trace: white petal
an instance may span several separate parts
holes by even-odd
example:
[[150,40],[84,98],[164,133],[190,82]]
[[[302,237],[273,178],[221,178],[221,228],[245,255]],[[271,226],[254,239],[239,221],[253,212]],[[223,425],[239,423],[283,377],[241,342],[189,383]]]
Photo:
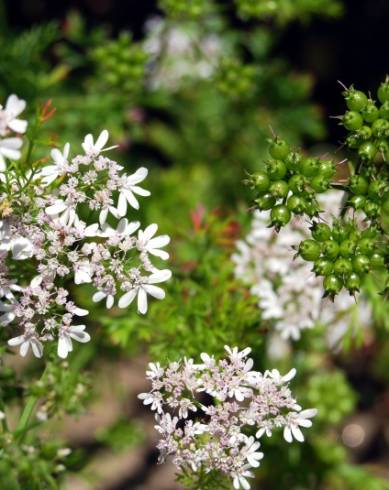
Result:
[[68,348],[68,342],[64,336],[61,336],[58,341],[58,345],[57,352],[58,356],[63,359],[67,357],[69,351]]
[[152,274],[148,277],[148,282],[149,284],[160,283],[166,281],[170,279],[172,275],[171,271],[167,269],[163,269],[165,270],[159,270],[159,271]]
[[23,357],[25,357],[29,351],[30,343],[29,341],[25,341],[21,344],[20,351],[20,355]]
[[27,121],[18,119],[14,119],[8,123],[9,128],[16,132],[17,133],[25,133],[27,128]]
[[158,225],[156,224],[151,224],[144,230],[143,235],[143,240],[149,241],[155,234],[156,233],[158,229]]
[[159,287],[147,284],[145,284],[141,287],[143,287],[147,293],[157,299],[164,299],[165,297],[165,291]]
[[139,289],[137,301],[138,311],[139,313],[144,314],[146,313],[148,308],[147,297],[146,291],[142,287]]
[[100,134],[96,142],[95,147],[99,150],[100,150],[104,147],[108,140],[109,136],[109,134],[107,130],[105,128]]
[[102,291],[97,291],[92,297],[92,301],[94,302],[98,302],[105,298],[107,295]]
[[147,177],[148,173],[148,169],[144,167],[140,167],[137,171],[129,176],[128,176],[127,180],[127,184],[129,185],[133,185],[137,184],[142,181]]
[[64,201],[58,200],[56,203],[50,206],[45,210],[46,214],[51,215],[57,215],[67,209],[67,206]]
[[291,443],[293,440],[292,434],[290,429],[287,425],[285,428],[284,426],[283,436],[286,441],[286,442]]
[[15,337],[8,340],[8,345],[13,346],[17,346],[23,343],[24,341],[24,336],[22,335]]
[[136,296],[137,292],[137,289],[132,289],[123,295],[119,300],[118,304],[119,308],[125,308],[130,305]]

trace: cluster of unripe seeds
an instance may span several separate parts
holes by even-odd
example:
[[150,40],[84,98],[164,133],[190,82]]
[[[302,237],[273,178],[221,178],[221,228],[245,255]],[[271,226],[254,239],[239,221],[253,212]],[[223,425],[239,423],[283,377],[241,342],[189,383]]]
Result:
[[98,70],[102,81],[109,86],[117,87],[121,90],[127,93],[136,92],[142,84],[145,74],[145,68],[148,56],[139,44],[135,44],[128,33],[121,33],[118,38],[98,47],[93,51],[92,56],[97,65]]
[[318,276],[324,276],[323,284],[326,296],[336,296],[344,286],[352,294],[359,292],[363,276],[373,269],[384,269],[387,251],[380,240],[381,234],[377,228],[371,227],[364,230],[359,230],[357,224],[352,220],[338,219],[330,226],[323,222],[315,221],[311,227],[312,238],[305,240],[299,244],[298,253],[304,260],[313,262],[313,272]]
[[350,133],[346,140],[348,147],[357,150],[359,156],[363,162],[371,162],[381,155],[384,161],[389,165],[389,146],[388,142],[389,132],[389,76],[385,81],[381,84],[377,92],[378,101],[376,102],[370,98],[363,92],[352,87],[346,90],[343,94],[345,98],[348,110],[341,118],[342,124]]
[[253,65],[240,63],[240,61],[234,58],[226,58],[221,61],[215,74],[215,83],[218,90],[223,94],[231,98],[241,98],[252,94],[255,89],[255,81],[257,74],[257,68]]
[[266,162],[264,170],[251,175],[247,182],[255,191],[256,195],[255,202],[258,209],[262,211],[271,209],[271,225],[278,230],[289,222],[293,214],[300,215],[304,214],[310,217],[317,216],[320,210],[316,197],[316,193],[322,193],[328,190],[335,173],[336,167],[333,161],[312,157],[305,157],[300,151],[292,151],[287,143],[276,136],[270,143],[269,150],[270,160]]

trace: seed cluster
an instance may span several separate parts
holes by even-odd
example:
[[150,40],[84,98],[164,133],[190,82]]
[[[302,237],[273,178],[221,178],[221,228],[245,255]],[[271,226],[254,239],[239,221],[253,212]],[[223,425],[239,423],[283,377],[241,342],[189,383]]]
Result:
[[352,294],[359,291],[363,276],[373,269],[381,269],[385,267],[385,253],[379,241],[380,234],[377,229],[370,228],[360,231],[353,220],[336,220],[331,227],[323,222],[315,221],[311,227],[312,237],[301,242],[299,246],[298,253],[303,259],[314,263],[313,270],[317,276],[324,276],[323,285],[327,296],[334,296],[339,293],[343,286]]
[[306,157],[299,151],[292,151],[285,141],[276,137],[270,143],[269,150],[270,160],[266,162],[265,170],[253,174],[246,182],[256,191],[255,205],[260,211],[271,210],[271,225],[278,230],[289,222],[293,214],[298,215],[305,214],[310,217],[318,215],[320,208],[316,198],[316,193],[322,193],[328,190],[336,169],[334,161],[317,158]]

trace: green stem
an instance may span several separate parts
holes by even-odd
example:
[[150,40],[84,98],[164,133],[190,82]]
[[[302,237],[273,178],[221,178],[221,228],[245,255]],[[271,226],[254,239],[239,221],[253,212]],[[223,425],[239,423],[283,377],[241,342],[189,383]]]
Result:
[[23,440],[28,428],[29,421],[35,408],[38,401],[38,397],[32,394],[27,400],[27,401],[20,418],[15,431],[17,434],[17,439],[20,444]]

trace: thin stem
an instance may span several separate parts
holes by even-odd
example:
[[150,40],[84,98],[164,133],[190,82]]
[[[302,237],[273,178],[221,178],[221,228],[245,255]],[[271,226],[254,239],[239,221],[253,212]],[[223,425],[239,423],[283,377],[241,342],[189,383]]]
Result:
[[19,443],[23,441],[25,435],[28,430],[29,421],[35,408],[38,401],[38,397],[32,394],[27,400],[27,401],[20,418],[15,431],[17,434],[17,439]]

